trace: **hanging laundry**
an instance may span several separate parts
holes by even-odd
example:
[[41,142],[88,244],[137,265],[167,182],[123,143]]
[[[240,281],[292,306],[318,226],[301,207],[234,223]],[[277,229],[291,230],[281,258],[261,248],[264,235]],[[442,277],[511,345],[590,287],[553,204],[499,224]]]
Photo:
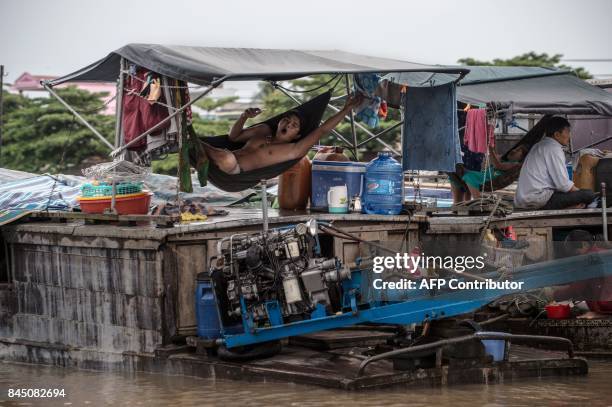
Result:
[[475,153],[486,153],[489,145],[493,147],[495,142],[494,135],[494,127],[488,124],[486,112],[486,109],[468,109],[467,114],[464,141],[469,150]]
[[365,95],[364,100],[361,105],[355,109],[355,118],[363,122],[370,127],[377,127],[379,122],[379,112],[382,100],[382,98],[375,95],[381,76],[374,73],[365,73],[363,74],[354,74],[353,79],[355,91]]
[[[123,113],[122,117],[124,141],[127,144],[138,136],[159,123],[168,116],[168,111],[167,107],[157,103],[150,104],[147,100],[151,86],[152,78],[156,75],[142,68],[135,68],[134,73],[129,75],[126,79],[126,87],[123,98]],[[127,149],[132,150],[142,150],[147,144],[146,136],[132,145]],[[168,121],[152,134],[159,134],[171,124]],[[160,95],[160,102],[164,103],[165,99]]]
[[[181,192],[192,192],[193,188],[192,185],[190,165],[190,151],[193,145],[196,141],[197,136],[192,124],[192,114],[190,108],[185,108],[180,115],[178,142],[179,146],[178,155],[178,166],[179,188]],[[183,106],[189,103],[190,99],[187,84],[182,81],[176,81],[176,85],[173,93],[176,101],[176,106]],[[207,175],[209,162],[205,154],[205,159],[198,163],[196,170],[199,178],[207,179]]]
[[154,103],[158,101],[160,99],[161,95],[161,83],[160,78],[154,78],[150,84],[150,88],[149,93],[147,99],[150,103]]
[[385,101],[388,106],[396,109],[400,109],[402,96],[404,94],[407,87],[404,85],[392,82],[386,79],[380,81],[374,95],[381,97]]
[[463,164],[464,169],[467,170],[480,172],[482,168],[482,163],[484,159],[484,153],[476,153],[469,150],[465,143],[465,131],[467,116],[467,112],[472,107],[468,108],[470,106],[469,103],[466,107],[468,109],[459,109],[457,113],[458,119],[459,134],[459,138],[461,145],[461,149]]
[[[178,131],[182,115],[180,114],[172,117],[168,126],[161,131],[147,136],[147,141],[146,150],[139,154],[139,161],[141,165],[150,166],[153,160],[163,159],[169,154],[178,152]],[[150,88],[147,99],[151,103],[155,103],[163,100],[163,106],[168,109],[169,116],[182,106],[178,99],[179,93],[184,103],[188,103],[190,99],[187,85],[183,82],[162,75],[161,78],[153,78],[150,82]],[[184,109],[188,127],[192,122],[192,112],[190,106]],[[175,91],[180,88],[180,92]],[[159,96],[157,94],[159,88]]]
[[386,119],[386,118],[388,114],[388,108],[387,103],[383,100],[380,105],[378,114],[380,118]]
[[404,97],[404,121],[402,135],[402,164],[404,170],[424,170],[454,172],[457,164],[461,163],[461,151],[458,132],[458,120],[456,110],[456,98],[455,85],[453,83],[434,87],[412,87],[408,88]]

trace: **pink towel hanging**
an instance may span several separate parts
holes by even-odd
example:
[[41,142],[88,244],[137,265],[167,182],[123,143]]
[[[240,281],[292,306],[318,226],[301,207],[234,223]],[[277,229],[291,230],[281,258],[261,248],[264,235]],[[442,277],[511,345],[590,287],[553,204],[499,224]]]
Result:
[[[486,153],[488,145],[494,146],[495,142],[494,133],[494,127],[487,124],[486,109],[471,109],[467,111],[466,126],[464,136],[464,142],[470,151],[477,153]],[[489,137],[489,141],[487,145],[487,133]]]

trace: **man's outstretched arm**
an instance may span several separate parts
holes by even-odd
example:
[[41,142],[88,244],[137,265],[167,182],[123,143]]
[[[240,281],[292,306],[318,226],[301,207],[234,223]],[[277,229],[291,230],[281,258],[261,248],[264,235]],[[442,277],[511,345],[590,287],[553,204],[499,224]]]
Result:
[[344,107],[340,111],[329,118],[319,127],[296,143],[293,144],[291,154],[293,159],[301,158],[307,154],[311,147],[319,141],[321,137],[327,134],[333,130],[353,108],[359,106],[363,100],[363,95],[350,95],[346,100]]

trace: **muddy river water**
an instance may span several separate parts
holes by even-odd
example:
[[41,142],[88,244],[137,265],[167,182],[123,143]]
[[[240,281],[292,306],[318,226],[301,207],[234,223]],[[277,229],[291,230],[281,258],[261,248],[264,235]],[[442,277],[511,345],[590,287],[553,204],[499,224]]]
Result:
[[[595,406],[612,405],[612,362],[591,361],[589,375],[580,377],[563,377],[536,379],[524,379],[519,382],[487,385],[469,385],[440,388],[395,389],[354,393],[300,385],[269,383],[256,383],[225,381],[142,373],[122,374],[0,362],[0,406],[38,405],[51,406],[210,406],[350,406],[472,406]],[[64,389],[65,397],[40,399],[8,397],[8,390],[18,388],[41,388]]]

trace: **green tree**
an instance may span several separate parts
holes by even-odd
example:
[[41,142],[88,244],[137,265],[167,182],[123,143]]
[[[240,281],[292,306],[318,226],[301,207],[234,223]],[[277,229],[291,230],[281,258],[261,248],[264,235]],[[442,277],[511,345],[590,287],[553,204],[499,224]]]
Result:
[[532,51],[509,59],[501,59],[497,58],[492,61],[487,61],[477,60],[473,58],[463,58],[458,60],[458,64],[476,66],[476,65],[493,66],[522,66],[543,67],[547,67],[571,70],[579,77],[583,79],[591,79],[592,76],[585,68],[581,67],[574,68],[560,63],[563,54],[558,54],[550,55],[546,53],[539,54]]
[[[4,92],[4,119],[3,144],[0,159],[0,165],[7,168],[37,173],[56,172],[79,173],[81,168],[97,162],[108,160],[109,149],[55,99],[50,97],[36,98],[29,98]],[[57,93],[78,111],[103,135],[112,143],[114,136],[114,117],[98,114],[102,105],[101,98],[107,95],[103,93],[91,93],[72,87],[58,89]]]
[[226,97],[217,99],[209,98],[204,98],[194,103],[196,106],[201,108],[207,111],[212,111],[227,104],[235,101],[240,98],[237,96]]

